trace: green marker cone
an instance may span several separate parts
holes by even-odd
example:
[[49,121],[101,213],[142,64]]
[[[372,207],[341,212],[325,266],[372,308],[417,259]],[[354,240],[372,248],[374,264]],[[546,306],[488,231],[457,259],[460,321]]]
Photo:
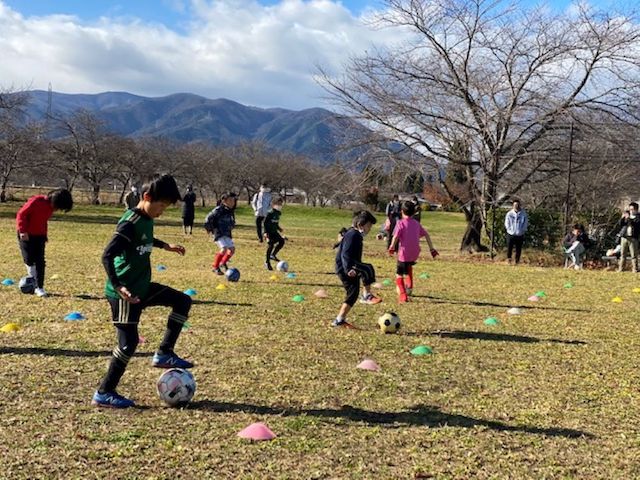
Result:
[[427,273],[423,273],[419,275],[419,278],[422,279],[429,279],[430,277],[431,276]]
[[303,301],[304,301],[304,296],[299,294],[296,295],[291,299],[295,302],[299,303]]
[[543,291],[539,291],[535,293],[535,295],[536,297],[543,298],[547,297],[546,293]]
[[431,347],[430,347],[422,345],[416,347],[410,351],[411,354],[417,356],[428,355],[433,353],[433,351]]
[[494,326],[499,324],[499,322],[497,318],[493,317],[489,317],[484,320],[484,324],[490,326]]
[[382,283],[384,286],[388,286],[392,285],[392,281],[388,279],[384,279]]
[[564,284],[564,288],[570,289],[568,288],[573,288],[573,283],[569,282],[568,282]]

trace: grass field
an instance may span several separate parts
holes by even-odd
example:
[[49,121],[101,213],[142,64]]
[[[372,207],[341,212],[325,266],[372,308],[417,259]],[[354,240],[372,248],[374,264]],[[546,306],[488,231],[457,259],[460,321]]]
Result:
[[[338,229],[350,221],[347,211],[285,207],[281,222],[290,240],[281,255],[298,275],[295,280],[270,280],[271,273],[263,270],[263,248],[254,240],[253,219],[245,207],[238,212],[237,254],[232,263],[242,271],[241,282],[216,291],[219,279],[208,269],[214,248],[199,228],[192,238],[183,239],[177,208],[160,219],[155,236],[187,246],[186,257],[156,250],[152,264],[166,264],[167,271],[154,273],[155,280],[182,289],[197,289],[189,329],[182,334],[175,351],[195,361],[198,390],[190,407],[176,410],[162,406],[154,390],[159,371],[150,367],[150,358],[163,333],[167,310],[157,307],[144,313],[140,330],[145,339],[118,389],[140,406],[126,411],[102,411],[90,406],[90,398],[106,368],[116,338],[102,292],[105,276],[99,259],[121,211],[107,207],[81,207],[50,222],[47,277],[60,276],[45,285],[53,295],[46,300],[20,294],[16,287],[0,287],[0,323],[17,322],[23,328],[15,333],[0,333],[0,436],[3,444],[0,479],[55,478],[376,479],[431,478],[640,478],[640,423],[638,351],[640,345],[639,294],[631,292],[640,282],[633,274],[596,271],[581,272],[458,261],[454,253],[464,226],[461,215],[429,212],[423,218],[443,256],[435,262],[424,257],[415,269],[431,278],[417,280],[413,303],[398,306],[391,286],[379,291],[385,302],[375,306],[356,305],[350,320],[363,330],[333,330],[329,328],[344,294],[333,272],[333,244]],[[24,273],[15,238],[13,218],[19,204],[0,205],[0,276],[18,280]],[[394,261],[385,254],[383,242],[365,241],[365,257],[375,265],[380,280],[393,277]],[[266,423],[279,437],[272,442],[248,443],[235,434],[257,420]],[[402,334],[384,336],[375,329],[376,318],[385,311],[397,311],[403,322]],[[354,368],[364,358],[373,358],[383,369],[375,374]],[[415,358],[408,351],[420,344],[433,347],[433,355]],[[83,322],[65,322],[62,317],[76,309],[88,318]],[[543,289],[548,296],[539,303],[526,302],[529,296]],[[507,316],[506,309],[515,305],[524,307],[522,316]],[[312,293],[324,286],[330,298],[317,300]],[[495,315],[501,324],[487,327],[482,320]],[[307,297],[301,304],[290,301],[296,293]],[[610,302],[618,294],[624,302]]]

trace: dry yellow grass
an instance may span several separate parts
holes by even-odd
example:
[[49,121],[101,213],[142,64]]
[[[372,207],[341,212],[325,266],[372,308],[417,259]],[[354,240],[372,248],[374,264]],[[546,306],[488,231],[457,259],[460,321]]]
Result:
[[[155,251],[152,261],[168,266],[166,272],[153,272],[156,280],[178,288],[198,290],[188,329],[180,338],[176,352],[196,361],[197,395],[188,409],[176,410],[162,406],[154,390],[159,371],[150,367],[150,357],[162,334],[167,311],[157,307],[144,313],[140,332],[147,340],[131,363],[118,390],[136,400],[140,408],[123,411],[103,411],[90,407],[90,398],[106,367],[115,338],[107,304],[102,298],[104,274],[99,258],[121,211],[106,207],[84,207],[51,222],[47,277],[60,275],[46,284],[53,296],[45,300],[19,294],[16,288],[0,287],[0,325],[14,320],[23,327],[18,333],[0,333],[0,429],[4,448],[0,478],[248,478],[312,479],[481,478],[636,478],[640,476],[639,408],[637,355],[640,329],[637,317],[640,295],[631,292],[640,282],[631,273],[581,272],[460,262],[453,258],[463,226],[461,216],[428,212],[425,219],[443,256],[437,261],[422,259],[415,271],[430,273],[430,279],[417,281],[413,303],[397,306],[391,286],[380,290],[385,302],[376,306],[357,305],[351,320],[363,330],[335,331],[328,327],[344,295],[333,272],[333,243],[338,229],[350,221],[346,212],[285,207],[282,224],[291,239],[282,254],[299,276],[294,280],[271,281],[262,266],[264,249],[254,240],[251,215],[243,208],[239,213],[238,252],[233,264],[242,271],[241,281],[222,291],[215,288],[220,280],[208,270],[214,247],[199,229],[192,238],[183,239],[177,210],[171,210],[157,228],[157,237],[186,245],[186,257]],[[19,204],[0,206],[0,276],[18,279],[24,271],[16,243],[12,217]],[[393,278],[394,266],[380,242],[368,239],[364,255],[376,266],[380,279]],[[253,421],[265,421],[278,436],[274,442],[251,444],[236,437],[237,432]],[[376,317],[389,309],[398,312],[403,322],[402,334],[383,336],[375,330]],[[354,368],[364,358],[374,358],[383,369],[375,374]],[[408,352],[419,343],[433,347],[434,355],[413,358]],[[76,309],[88,317],[83,322],[65,322],[62,317]],[[528,296],[543,289],[549,297],[535,304],[526,302]],[[525,307],[521,316],[507,316],[506,309],[517,304]],[[314,299],[313,292],[322,286],[330,293],[327,300]],[[487,316],[497,316],[501,323],[493,328],[482,323]],[[307,297],[301,304],[290,301],[296,293]],[[624,298],[621,304],[610,303],[615,294]],[[576,285],[571,289],[562,288],[568,280]]]

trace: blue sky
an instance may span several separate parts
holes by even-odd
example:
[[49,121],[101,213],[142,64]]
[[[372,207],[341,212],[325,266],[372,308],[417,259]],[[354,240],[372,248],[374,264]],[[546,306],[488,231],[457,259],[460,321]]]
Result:
[[[0,0],[0,89],[46,89],[50,82],[55,91],[70,93],[95,93],[109,91],[123,91],[146,96],[161,96],[179,92],[190,92],[210,98],[227,98],[249,105],[298,109],[326,105],[325,95],[315,79],[319,65],[331,72],[340,72],[351,57],[360,55],[376,46],[391,45],[403,36],[401,31],[389,29],[374,29],[362,20],[384,4],[377,0],[224,0]],[[570,2],[566,0],[550,0],[549,5],[558,10],[566,9]],[[622,1],[590,0],[595,6],[619,5]],[[534,5],[536,0],[524,0],[525,4]]]
[[[95,21],[101,17],[134,17],[145,21],[161,23],[173,29],[181,30],[190,18],[190,11],[189,2],[184,0],[140,0],[118,1],[94,0],[4,0],[6,5],[26,16],[36,15],[65,14],[75,15],[86,21]],[[357,15],[367,8],[375,8],[381,5],[381,0],[342,0],[342,4],[353,13]],[[569,0],[550,0],[546,2],[555,9],[563,9],[573,3]],[[605,0],[593,0],[589,3],[596,5],[605,5],[613,2]],[[277,3],[281,0],[258,0],[262,5],[272,5]],[[525,4],[533,5],[538,4],[539,0],[524,0]]]
[[[25,16],[37,15],[64,14],[74,15],[86,21],[94,21],[101,17],[135,17],[146,21],[162,23],[174,29],[181,30],[190,17],[189,12],[189,2],[181,0],[140,0],[118,1],[94,0],[6,0],[4,3]],[[380,1],[370,0],[345,0],[341,3],[355,14],[360,14],[365,8],[374,8],[380,5]],[[279,4],[279,0],[260,0],[260,4],[267,5]]]

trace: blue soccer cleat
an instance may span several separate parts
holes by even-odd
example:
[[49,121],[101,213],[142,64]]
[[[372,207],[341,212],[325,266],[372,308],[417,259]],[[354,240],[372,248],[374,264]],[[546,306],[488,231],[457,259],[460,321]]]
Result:
[[93,396],[92,401],[92,405],[104,408],[109,408],[122,409],[132,407],[136,404],[131,400],[124,397],[115,392],[110,392],[100,393],[96,391]]
[[153,357],[152,366],[158,368],[175,368],[186,369],[193,368],[194,364],[177,356],[175,353],[164,354],[160,354],[156,352]]

